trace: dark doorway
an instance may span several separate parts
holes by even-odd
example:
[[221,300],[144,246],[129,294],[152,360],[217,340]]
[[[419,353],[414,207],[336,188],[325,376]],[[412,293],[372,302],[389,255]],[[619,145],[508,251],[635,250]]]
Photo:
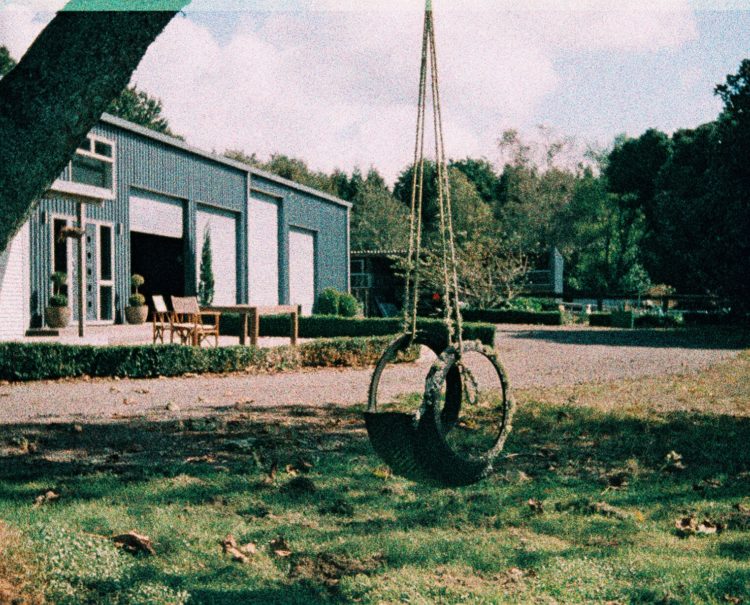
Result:
[[153,307],[151,297],[155,294],[162,295],[167,303],[171,306],[169,297],[173,295],[178,296],[185,296],[184,244],[182,239],[139,233],[131,231],[131,274],[139,274],[143,276],[145,281],[144,285],[140,288],[140,292],[145,295],[148,306]]

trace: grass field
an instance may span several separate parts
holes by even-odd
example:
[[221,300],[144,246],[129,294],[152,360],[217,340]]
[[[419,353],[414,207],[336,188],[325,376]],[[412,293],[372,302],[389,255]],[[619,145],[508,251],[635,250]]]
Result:
[[[750,603],[750,353],[697,374],[520,392],[515,427],[496,475],[469,488],[437,490],[390,476],[371,451],[358,410],[295,408],[279,410],[242,409],[214,418],[167,422],[138,421],[104,425],[2,426],[0,434],[0,604],[22,595],[30,602],[77,603],[570,603]],[[149,536],[156,554],[131,554],[115,547],[110,537],[132,530]],[[236,562],[221,546],[230,533],[245,560]],[[692,525],[693,531],[678,532],[676,522]]]

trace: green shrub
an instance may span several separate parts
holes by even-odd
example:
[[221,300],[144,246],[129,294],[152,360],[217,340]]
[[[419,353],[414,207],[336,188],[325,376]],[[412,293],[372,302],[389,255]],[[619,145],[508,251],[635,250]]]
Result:
[[139,288],[146,282],[143,276],[139,274],[133,274],[131,277],[131,285],[135,290],[137,294]]
[[67,274],[62,272],[55,272],[51,274],[50,278],[53,284],[53,293],[49,300],[49,307],[67,307],[68,303],[68,300],[66,295],[62,293],[62,288],[67,282]]
[[611,313],[611,327],[617,328],[634,329],[634,313],[630,310],[618,310]]
[[[402,332],[402,320],[398,318],[345,318],[330,316],[300,316],[298,329],[300,338],[368,337],[383,336],[393,336]],[[287,337],[290,332],[290,322],[288,314],[276,316],[261,316],[260,321],[260,336]],[[494,344],[495,326],[485,323],[464,322],[464,339],[469,340],[479,340],[490,346]],[[447,330],[441,319],[421,318],[417,321],[419,329],[436,333],[436,343],[447,343]],[[238,336],[241,328],[240,316],[236,314],[223,314],[221,318],[220,331],[222,335]]]
[[134,294],[130,296],[128,300],[129,306],[133,307],[137,307],[144,306],[146,303],[145,295],[139,293],[138,294]]
[[563,314],[559,311],[529,311],[506,309],[468,309],[463,312],[464,320],[471,321],[487,322],[495,324],[525,324],[548,325],[563,325]]
[[66,295],[60,294],[55,294],[50,297],[49,302],[49,307],[58,307],[63,308],[68,306],[68,299]]
[[607,312],[596,312],[589,315],[589,325],[599,327],[611,327],[612,321],[611,313]]
[[668,314],[657,312],[651,312],[649,313],[640,314],[635,316],[634,323],[635,327],[643,328],[643,327],[666,328],[672,328],[684,325],[682,314]]
[[356,298],[351,293],[341,293],[339,299],[339,316],[347,318],[350,318],[358,316],[360,312],[360,306]]
[[333,288],[326,288],[319,294],[313,310],[314,313],[320,315],[331,315],[335,316],[339,314],[340,298],[340,293]]
[[213,348],[202,348],[174,345],[109,346],[102,347],[48,343],[0,343],[0,380],[22,381],[86,376],[99,377],[113,377],[152,378],[162,376],[175,376],[191,373],[259,372],[292,370],[308,367],[368,366],[374,364],[393,337],[388,335],[379,337],[320,339],[293,347],[262,348],[241,346]]

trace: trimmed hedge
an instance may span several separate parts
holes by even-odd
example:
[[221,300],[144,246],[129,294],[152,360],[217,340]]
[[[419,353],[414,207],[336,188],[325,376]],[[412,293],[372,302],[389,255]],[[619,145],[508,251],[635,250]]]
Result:
[[[59,344],[55,343],[0,343],[0,380],[23,381],[87,376],[96,377],[113,377],[152,378],[162,376],[176,376],[192,373],[258,372],[292,370],[308,367],[361,367],[375,364],[391,339],[387,336],[374,338],[353,338],[321,339],[294,347],[289,346],[265,348],[239,346],[214,348],[203,348],[175,345],[112,346],[104,347]],[[414,360],[419,353],[415,347],[404,361]]]
[[623,322],[621,325],[613,318],[616,314],[609,312],[602,312],[589,314],[589,325],[601,327],[638,328],[674,328],[679,327],[683,324],[678,317],[670,315],[657,315],[652,313],[648,313],[634,316],[633,321],[633,325],[629,325],[627,316],[623,317]]
[[526,311],[507,309],[469,309],[462,312],[464,318],[468,321],[488,322],[494,324],[522,324],[545,325],[563,325],[563,316],[561,312],[557,311]]
[[[304,338],[364,337],[381,336],[392,336],[402,331],[402,320],[398,318],[346,318],[330,316],[314,315],[299,317],[299,337]],[[281,315],[277,316],[260,316],[260,336],[289,337],[290,321],[288,316]],[[465,322],[462,327],[465,340],[479,340],[490,346],[494,345],[495,326],[484,323],[475,323]],[[447,329],[441,319],[419,318],[418,329],[435,334],[436,341],[443,349],[447,344]],[[223,314],[221,318],[220,331],[222,335],[238,336],[240,331],[240,316],[235,314]]]
[[611,327],[612,321],[611,313],[605,312],[593,312],[588,317],[590,326],[601,327]]

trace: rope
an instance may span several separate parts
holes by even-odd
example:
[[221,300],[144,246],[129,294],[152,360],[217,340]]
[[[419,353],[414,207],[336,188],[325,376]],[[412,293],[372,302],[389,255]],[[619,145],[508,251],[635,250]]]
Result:
[[433,122],[437,176],[438,211],[439,215],[443,286],[444,318],[448,333],[448,340],[460,353],[463,349],[462,327],[458,283],[458,275],[452,217],[452,208],[449,177],[445,153],[434,24],[431,0],[426,0],[426,7],[423,34],[412,184],[409,247],[405,282],[403,323],[405,332],[411,333],[413,339],[416,334],[417,314],[419,294],[425,161],[424,156],[427,95],[427,71],[430,76],[430,90],[433,109]]

